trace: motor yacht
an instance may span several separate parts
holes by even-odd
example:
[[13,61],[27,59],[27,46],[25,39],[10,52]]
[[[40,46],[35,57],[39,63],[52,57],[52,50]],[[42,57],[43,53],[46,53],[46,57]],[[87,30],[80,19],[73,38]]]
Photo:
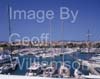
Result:
[[40,65],[35,63],[36,64],[33,63],[27,70],[26,75],[29,76],[37,76],[41,74],[42,74],[43,70],[42,72],[42,69]]
[[68,67],[66,67],[63,63],[60,67],[59,72],[60,76],[64,78],[69,78],[70,76],[70,71]]
[[16,70],[18,63],[16,59],[15,58],[11,60],[10,63],[5,63],[0,66],[0,74],[6,74],[11,72],[12,71]]

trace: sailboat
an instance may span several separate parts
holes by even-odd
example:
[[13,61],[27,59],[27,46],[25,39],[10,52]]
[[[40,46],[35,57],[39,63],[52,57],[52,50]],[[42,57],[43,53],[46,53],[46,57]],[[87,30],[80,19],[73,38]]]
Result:
[[[55,71],[55,69],[53,65],[48,65],[48,66],[46,65],[44,69],[44,65],[38,63],[40,65],[37,65],[36,63],[35,64],[33,63],[34,65],[30,66],[28,69],[30,72],[27,72],[28,75],[29,77],[31,75],[34,76],[34,73],[39,75],[38,76],[43,76],[43,77],[52,77],[53,74],[54,74]],[[51,59],[53,59],[53,57],[51,53],[53,51],[51,50],[51,45],[50,45],[50,51],[47,51],[47,49],[45,50],[46,51],[41,54],[41,55],[38,55],[43,58],[48,58],[48,57],[51,57]],[[50,37],[51,37],[51,25],[50,25]],[[50,44],[51,44],[51,39],[50,39]],[[41,72],[40,74],[39,72]],[[51,24],[51,22],[50,23]],[[52,60],[51,61],[52,62]],[[35,71],[35,72],[34,72]]]
[[92,35],[90,32],[90,30],[88,30],[87,35],[86,33],[87,39],[86,44],[87,48],[81,48],[81,52],[84,53],[94,53],[96,49],[91,47],[91,43],[92,45],[90,38]]
[[70,78],[70,72],[69,68],[64,65],[64,63],[63,63],[60,68],[59,73],[61,77],[66,78]]
[[[62,63],[59,70],[59,74],[64,78],[69,78],[70,76],[70,72],[69,68],[65,66],[64,61],[64,53],[63,55],[64,51],[64,42],[62,40],[61,54],[62,52]],[[62,35],[63,40],[64,38],[64,33],[63,35],[64,31],[63,20],[62,22],[62,30],[61,28],[62,32],[61,31]]]
[[[17,57],[12,57],[12,53],[9,53],[9,55],[3,55],[3,57],[1,55],[1,58],[3,58],[2,61],[1,63],[0,61],[0,72],[1,74],[10,73],[11,70],[16,70],[17,64],[18,66]],[[11,34],[11,29],[10,22],[9,9],[9,5],[8,8],[8,17],[9,31],[9,37]],[[9,48],[10,48],[9,52],[12,52],[11,45],[12,44],[9,44]],[[4,50],[3,52],[5,52]]]
[[47,55],[49,55],[47,56],[51,58],[51,60],[50,65],[46,67],[46,69],[44,71],[43,75],[47,77],[53,77],[57,75],[57,73],[58,75],[56,66],[53,62],[53,61],[55,57],[54,53],[57,53],[55,52],[54,52],[54,48],[52,46],[52,33],[51,20],[50,21],[50,29],[49,27],[50,31],[50,36],[49,47],[50,47]]
[[[93,56],[88,60],[86,60],[78,59],[82,62],[80,63],[84,63],[81,65],[84,65],[88,67],[90,72],[89,75],[83,75],[83,78],[88,78],[92,79],[90,78],[95,79],[100,79],[100,75],[99,77],[100,73],[100,56],[99,55],[97,56]],[[87,33],[88,39],[87,43],[88,47],[87,50],[84,51],[87,53],[92,53],[96,51],[92,49],[94,48],[91,48],[90,44],[89,46],[90,42],[90,37],[91,35],[89,29],[88,31],[88,35]]]

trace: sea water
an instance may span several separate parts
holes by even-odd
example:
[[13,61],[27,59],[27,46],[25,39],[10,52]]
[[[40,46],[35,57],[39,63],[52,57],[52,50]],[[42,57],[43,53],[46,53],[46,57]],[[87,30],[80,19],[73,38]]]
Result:
[[[75,57],[76,58],[87,60],[93,56],[95,54],[88,54],[82,53],[82,54],[78,52],[77,52],[72,55],[67,55],[69,54],[64,55],[64,60],[62,56],[57,56],[53,58],[45,58],[39,57],[41,58],[36,58],[36,57],[32,55],[18,56],[19,58],[20,65],[22,66],[22,70],[21,67],[18,66],[17,70],[12,72],[11,74],[18,75],[25,75],[25,73],[26,73],[28,66],[29,68],[32,63],[32,61],[33,63],[35,59],[35,62],[40,62],[38,63],[44,62],[48,62],[49,65],[51,62],[57,62],[57,66],[58,70],[59,68],[61,64],[61,63],[58,62],[64,62],[62,61],[67,62],[67,66],[71,66],[70,67],[71,76],[73,76],[73,74],[76,67],[77,69],[77,66],[79,66],[77,63],[73,63],[75,64],[72,63],[76,61]],[[83,74],[88,75],[89,73],[89,69],[88,71],[87,67],[84,67],[84,68],[80,66],[80,68],[79,69],[82,73]],[[30,58],[32,60],[30,63]],[[73,67],[74,65],[74,69]]]

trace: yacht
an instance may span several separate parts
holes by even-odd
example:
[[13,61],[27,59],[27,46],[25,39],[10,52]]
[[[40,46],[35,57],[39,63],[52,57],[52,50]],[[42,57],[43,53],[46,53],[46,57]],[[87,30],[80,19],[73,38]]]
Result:
[[18,63],[16,59],[15,58],[11,60],[10,63],[5,63],[0,66],[0,74],[5,74],[9,73],[14,70],[16,70]]
[[82,75],[83,78],[88,79],[88,78],[91,79],[100,79],[100,64],[98,63],[93,62],[95,61],[87,60],[83,60],[79,59],[79,61],[80,61],[82,65],[87,66],[90,72],[89,71],[89,75]]
[[43,77],[52,77],[55,71],[55,69],[54,68],[50,66],[51,67],[48,67],[44,70],[43,75]]
[[47,66],[46,67],[43,71],[43,77],[50,77],[51,78],[52,77],[56,77],[57,73],[58,75],[56,65],[52,63],[51,65]]
[[45,53],[41,54],[41,57],[46,58],[54,57],[54,54],[50,52],[49,53]]
[[92,63],[100,64],[100,56],[94,56],[88,60],[92,61]]
[[10,54],[6,52],[2,52],[1,54],[0,52],[0,61],[2,61],[10,58],[12,56]]
[[74,73],[74,77],[77,79],[82,79],[82,75],[81,77],[82,73],[77,69],[75,69]]
[[59,70],[59,73],[61,77],[66,78],[70,78],[70,71],[68,67],[67,67],[63,64],[62,64]]
[[24,51],[20,51],[19,54],[20,56],[24,56],[29,54],[29,51],[25,50]]
[[33,63],[27,70],[26,75],[29,76],[37,76],[41,74],[42,74],[43,70],[42,72],[42,69],[40,65],[35,63],[36,64]]

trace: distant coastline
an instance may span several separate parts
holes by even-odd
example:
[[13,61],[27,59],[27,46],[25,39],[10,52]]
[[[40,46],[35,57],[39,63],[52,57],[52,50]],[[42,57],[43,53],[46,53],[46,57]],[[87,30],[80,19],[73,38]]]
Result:
[[44,42],[40,43],[42,42],[38,43],[38,41],[36,44],[36,40],[35,43],[34,41],[32,45],[31,42],[24,42],[24,44],[21,43],[23,42],[13,42],[13,45],[12,45],[8,42],[0,42],[0,47],[6,49],[8,49],[9,50],[11,46],[12,50],[13,50],[21,48],[28,48],[26,47],[30,48],[28,47],[33,48],[39,48],[37,47],[41,48],[45,48],[46,46],[46,48],[50,48],[51,45],[53,48],[61,48],[63,46],[65,48],[80,48],[78,49],[83,48],[89,48],[87,47],[94,48],[100,48],[100,41],[90,42],[89,43],[86,41],[55,41],[49,42],[49,41],[45,43],[46,42],[42,43]]

